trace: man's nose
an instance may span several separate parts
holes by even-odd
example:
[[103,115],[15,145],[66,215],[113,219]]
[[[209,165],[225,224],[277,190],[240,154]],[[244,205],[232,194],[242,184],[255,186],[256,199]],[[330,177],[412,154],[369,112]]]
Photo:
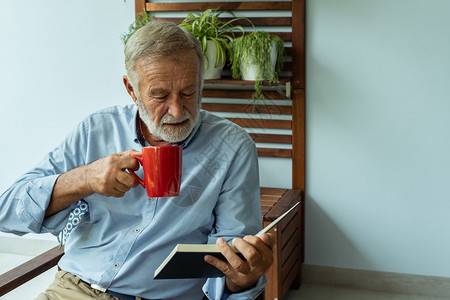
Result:
[[169,105],[168,112],[171,115],[176,118],[180,118],[183,114],[183,102],[180,96],[178,95],[174,95],[169,99],[168,104]]

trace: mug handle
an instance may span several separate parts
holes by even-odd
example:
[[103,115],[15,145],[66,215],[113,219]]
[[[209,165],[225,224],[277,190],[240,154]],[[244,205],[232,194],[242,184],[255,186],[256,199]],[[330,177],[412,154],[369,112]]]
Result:
[[[141,185],[141,186],[145,188],[145,181],[138,176],[133,170],[128,169],[128,170],[130,173],[132,175],[138,180]],[[142,166],[142,162],[143,158],[142,154],[138,154],[140,155],[132,155],[132,157],[135,157]]]

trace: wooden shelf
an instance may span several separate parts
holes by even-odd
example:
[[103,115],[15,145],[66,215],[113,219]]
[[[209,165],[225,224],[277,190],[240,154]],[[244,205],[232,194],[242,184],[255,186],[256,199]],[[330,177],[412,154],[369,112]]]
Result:
[[[220,79],[207,79],[203,82],[206,84],[220,84],[231,85],[250,86],[254,86],[255,82],[255,81],[250,80],[234,79],[228,76],[225,76]],[[288,77],[282,77],[284,78],[280,78],[278,83],[271,83],[268,81],[261,81],[261,85],[264,86],[272,86],[272,87],[284,85],[290,82],[292,78]]]

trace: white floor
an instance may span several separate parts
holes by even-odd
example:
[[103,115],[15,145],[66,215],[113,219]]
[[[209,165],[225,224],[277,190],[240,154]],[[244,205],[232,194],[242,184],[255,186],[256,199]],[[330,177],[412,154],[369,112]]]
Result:
[[303,284],[299,290],[290,290],[284,300],[296,300],[300,299],[305,300],[439,300],[450,299],[450,294],[448,298],[441,298],[426,296],[401,294],[393,293],[369,291],[365,290],[350,289],[339,287],[317,285]]

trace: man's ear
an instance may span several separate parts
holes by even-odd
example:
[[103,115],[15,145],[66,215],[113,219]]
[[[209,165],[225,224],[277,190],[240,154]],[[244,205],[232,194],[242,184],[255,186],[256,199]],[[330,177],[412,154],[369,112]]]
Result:
[[137,97],[133,87],[130,83],[130,82],[127,76],[124,75],[123,78],[123,82],[128,93],[132,98],[136,105],[138,104],[137,99]]

